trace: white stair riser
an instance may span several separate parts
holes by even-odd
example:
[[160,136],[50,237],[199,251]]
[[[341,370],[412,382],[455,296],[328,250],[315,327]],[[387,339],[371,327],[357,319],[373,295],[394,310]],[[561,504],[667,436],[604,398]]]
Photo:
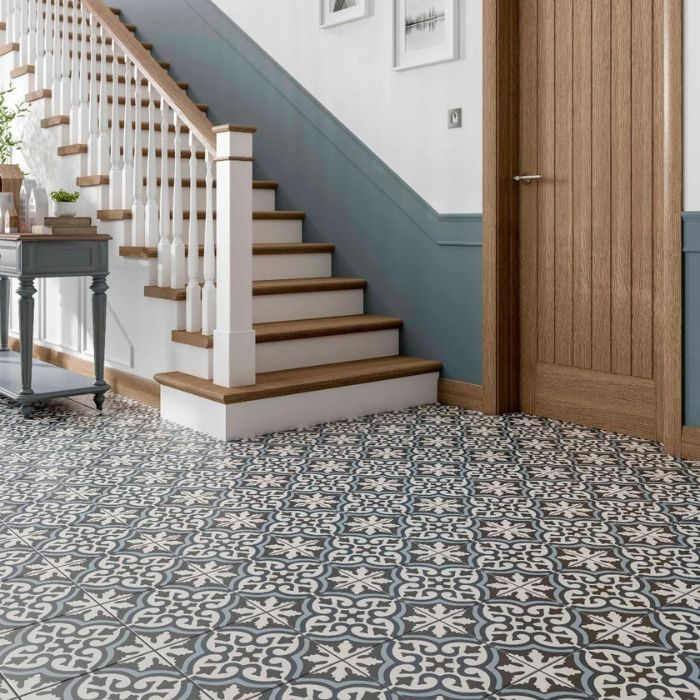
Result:
[[399,350],[399,337],[398,330],[386,330],[350,334],[267,343],[258,343],[256,347],[256,372],[265,372],[374,358],[393,356],[397,355]]
[[258,219],[253,221],[253,243],[298,243],[302,242],[302,234],[303,220],[262,220]]
[[254,189],[253,194],[253,207],[254,211],[276,211],[276,191],[273,189]]
[[161,387],[161,414],[164,419],[170,420],[221,440],[230,440],[339,420],[350,419],[379,412],[401,410],[414,406],[435,403],[437,399],[437,387],[438,373],[426,374],[278,397],[227,405],[211,401],[167,387]]
[[[375,331],[256,344],[256,369],[258,373],[383,357],[396,356],[399,351],[399,336],[398,329]],[[213,350],[174,342],[177,370],[206,379],[212,379]]]
[[266,255],[255,255],[253,259],[253,277],[255,281],[284,279],[316,278],[331,277],[332,253],[315,253],[314,254]]
[[364,313],[364,295],[362,289],[352,290],[331,291],[291,294],[280,294],[257,296],[253,297],[253,323],[259,323],[330,317],[334,316],[357,315]]

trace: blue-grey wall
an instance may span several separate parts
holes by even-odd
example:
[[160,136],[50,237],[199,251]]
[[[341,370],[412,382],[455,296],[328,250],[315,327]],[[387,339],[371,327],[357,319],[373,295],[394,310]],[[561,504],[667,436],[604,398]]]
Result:
[[278,205],[279,209],[303,209],[307,215],[304,231],[305,241],[335,242],[334,271],[335,275],[364,277],[369,283],[366,299],[368,313],[387,314],[403,317],[402,353],[443,360],[445,377],[475,383],[481,383],[481,214],[440,215],[370,151],[209,0],[119,0],[127,21],[137,24],[140,38],[155,43],[154,55],[171,63],[173,77],[190,82],[193,99],[209,104],[212,123],[249,123],[258,127],[255,143],[256,177],[279,180]]
[[700,426],[700,212],[684,212],[683,220],[684,300],[684,425]]

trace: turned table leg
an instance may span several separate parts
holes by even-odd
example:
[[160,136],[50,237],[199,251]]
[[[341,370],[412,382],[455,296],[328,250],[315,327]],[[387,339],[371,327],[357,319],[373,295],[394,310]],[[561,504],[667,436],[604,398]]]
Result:
[[10,298],[10,280],[6,277],[0,277],[0,352],[4,352],[9,351],[9,320]]
[[[94,387],[99,388],[107,387],[104,377],[106,324],[107,303],[106,292],[108,288],[105,274],[93,276],[91,288],[93,294],[92,299],[95,378]],[[105,399],[105,390],[94,393],[94,401],[98,410],[102,409]]]
[[[33,395],[32,383],[33,339],[34,313],[34,297],[36,290],[33,277],[20,277],[17,293],[20,297],[19,308],[20,352],[21,376],[21,386],[20,397],[27,397]],[[31,401],[19,400],[22,405],[22,412],[25,418],[29,418],[33,413],[33,407]]]

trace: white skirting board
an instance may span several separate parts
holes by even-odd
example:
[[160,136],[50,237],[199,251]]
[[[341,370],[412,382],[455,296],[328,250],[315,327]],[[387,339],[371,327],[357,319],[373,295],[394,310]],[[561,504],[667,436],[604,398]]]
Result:
[[437,403],[438,372],[399,378],[239,403],[225,405],[161,385],[161,414],[163,418],[206,434],[220,440],[232,440],[340,420],[356,418],[368,414],[405,409],[413,406]]

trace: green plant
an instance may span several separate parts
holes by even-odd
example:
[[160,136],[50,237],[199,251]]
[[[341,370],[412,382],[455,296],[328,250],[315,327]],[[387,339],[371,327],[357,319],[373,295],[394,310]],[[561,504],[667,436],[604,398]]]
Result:
[[63,189],[59,189],[50,193],[51,199],[55,202],[67,202],[72,203],[77,201],[80,196],[79,192],[69,192]]
[[7,96],[15,90],[11,84],[10,87],[4,90],[0,90],[0,164],[7,164],[10,160],[14,151],[21,150],[21,141],[13,136],[12,127],[15,120],[23,116],[29,110],[29,105],[23,101],[14,106],[7,105]]

